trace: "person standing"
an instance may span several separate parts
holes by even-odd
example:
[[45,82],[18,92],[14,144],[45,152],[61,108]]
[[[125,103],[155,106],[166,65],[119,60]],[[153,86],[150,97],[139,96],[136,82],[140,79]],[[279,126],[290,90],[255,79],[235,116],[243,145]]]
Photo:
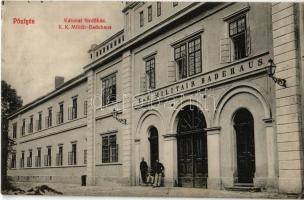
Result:
[[140,168],[142,180],[142,182],[146,184],[147,174],[148,170],[148,166],[145,160],[144,161],[144,157],[142,157],[142,160],[140,164]]
[[155,175],[154,183],[153,187],[160,187],[163,173],[164,173],[164,169],[165,169],[162,163],[160,163],[157,159],[155,165],[154,169]]

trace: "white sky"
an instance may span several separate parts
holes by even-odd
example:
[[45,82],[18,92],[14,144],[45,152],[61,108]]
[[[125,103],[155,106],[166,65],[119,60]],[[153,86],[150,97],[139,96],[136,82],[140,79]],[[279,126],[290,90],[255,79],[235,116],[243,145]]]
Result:
[[[116,2],[67,2],[56,2],[52,1],[40,3],[41,2],[14,2],[10,1],[5,3],[2,7],[2,64],[1,68],[2,72],[2,80],[5,80],[15,88],[25,104],[53,90],[54,88],[54,77],[57,75],[64,76],[66,81],[83,72],[82,67],[90,62],[88,51],[92,43],[98,44],[123,28],[123,3],[118,1]],[[113,30],[59,30],[58,25],[63,23],[64,18],[104,18],[107,22],[103,25],[111,25]],[[13,18],[32,18],[37,22],[33,25],[19,25],[13,24]]]

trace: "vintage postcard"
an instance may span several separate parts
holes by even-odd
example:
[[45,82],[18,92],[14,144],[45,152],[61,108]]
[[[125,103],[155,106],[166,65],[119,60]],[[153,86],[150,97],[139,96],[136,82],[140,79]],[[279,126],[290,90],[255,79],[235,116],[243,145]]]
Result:
[[1,133],[2,161],[2,194],[13,195],[61,195],[165,197],[241,198],[302,198],[304,185],[304,92],[304,4],[297,2],[255,2],[127,1],[30,1],[2,1],[1,7],[2,33],[1,85],[2,93]]

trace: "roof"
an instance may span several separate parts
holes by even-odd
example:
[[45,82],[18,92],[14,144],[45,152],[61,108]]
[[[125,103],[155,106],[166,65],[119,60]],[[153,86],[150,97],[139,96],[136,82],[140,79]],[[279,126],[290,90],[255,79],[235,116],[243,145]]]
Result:
[[87,78],[85,75],[85,73],[82,73],[64,83],[60,86],[54,90],[38,98],[23,106],[17,110],[12,113],[9,114],[8,119],[10,119],[14,117],[18,114],[24,113],[33,107],[37,106],[53,97],[70,88],[87,79]]

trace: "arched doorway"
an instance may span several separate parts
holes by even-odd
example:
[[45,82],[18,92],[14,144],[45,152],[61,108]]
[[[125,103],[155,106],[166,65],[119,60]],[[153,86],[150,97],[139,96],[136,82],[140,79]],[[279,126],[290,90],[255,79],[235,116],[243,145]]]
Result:
[[252,115],[247,109],[243,108],[238,110],[235,114],[234,119],[234,127],[236,135],[237,153],[237,183],[253,183],[253,180],[255,172],[255,155],[254,132],[254,121]]
[[195,106],[185,106],[178,114],[177,134],[178,154],[178,182],[179,186],[186,187],[206,187],[207,185],[208,168],[207,149],[207,136],[204,130],[206,127],[206,122],[203,113]]
[[153,125],[149,130],[149,139],[148,137],[150,144],[150,161],[151,167],[154,167],[156,160],[159,160],[159,150],[158,135],[158,131]]

